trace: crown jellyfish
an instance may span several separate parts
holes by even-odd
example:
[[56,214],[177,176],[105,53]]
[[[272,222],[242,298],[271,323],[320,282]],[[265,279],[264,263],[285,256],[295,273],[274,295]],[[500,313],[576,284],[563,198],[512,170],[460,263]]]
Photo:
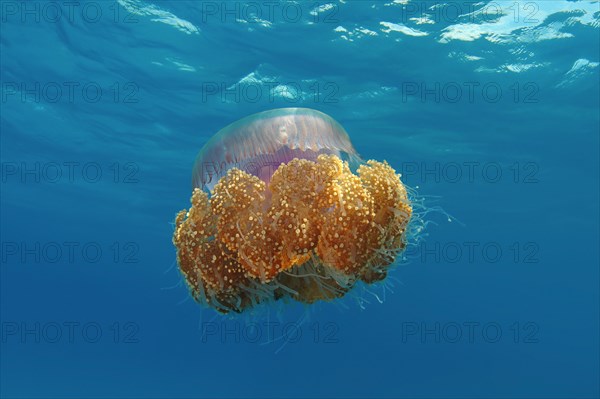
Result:
[[[283,108],[259,113],[240,120],[219,131],[200,151],[193,168],[191,207],[176,214],[173,242],[177,250],[178,264],[194,299],[223,313],[234,312],[240,313],[261,303],[289,298],[305,303],[342,297],[359,281],[370,284],[385,278],[389,267],[406,245],[406,231],[412,212],[406,189],[397,173],[387,163],[372,160],[361,162],[344,128],[328,115],[311,109],[297,108]],[[354,174],[350,165],[358,164]]]

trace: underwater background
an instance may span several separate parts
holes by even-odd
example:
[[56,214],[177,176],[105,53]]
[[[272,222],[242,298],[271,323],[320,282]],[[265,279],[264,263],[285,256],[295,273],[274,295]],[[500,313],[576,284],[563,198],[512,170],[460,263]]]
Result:
[[[66,2],[0,1],[1,109],[1,309],[0,392],[1,397],[120,398],[256,397],[594,398],[599,396],[599,94],[600,4],[596,1],[458,1],[223,2],[118,0]],[[252,113],[280,107],[308,107],[327,113],[343,125],[363,159],[387,160],[423,200],[426,228],[417,235],[385,283],[361,288],[341,300],[307,307],[293,303],[272,305],[250,316],[224,317],[193,302],[176,267],[172,238],[174,214],[189,205],[192,166],[198,150],[222,127]]]

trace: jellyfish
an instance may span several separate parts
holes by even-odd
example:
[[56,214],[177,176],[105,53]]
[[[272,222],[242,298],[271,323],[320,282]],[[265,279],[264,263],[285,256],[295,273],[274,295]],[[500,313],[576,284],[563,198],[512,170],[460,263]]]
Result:
[[372,284],[386,278],[388,270],[406,246],[406,230],[411,219],[412,207],[399,174],[385,161],[361,160],[343,127],[331,117],[319,111],[303,108],[282,108],[254,114],[229,125],[215,134],[199,152],[193,168],[191,207],[177,213],[173,237],[179,268],[195,300],[222,313],[240,313],[264,303],[289,299],[308,304],[343,297],[359,283]]

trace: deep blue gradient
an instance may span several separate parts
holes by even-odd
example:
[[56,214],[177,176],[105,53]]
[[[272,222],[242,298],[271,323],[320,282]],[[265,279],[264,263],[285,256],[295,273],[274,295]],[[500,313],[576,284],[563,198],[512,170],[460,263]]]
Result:
[[[96,2],[1,2],[0,53],[1,57],[1,332],[0,393],[2,397],[522,397],[592,398],[599,396],[599,47],[599,3],[587,1],[441,3],[413,1],[255,4],[181,1],[148,3],[135,0]],[[252,317],[230,319],[202,309],[191,300],[177,270],[171,238],[175,213],[189,205],[192,164],[201,146],[222,127],[254,112],[289,106],[319,109],[342,123],[363,159],[387,160],[425,200],[425,207],[447,211],[424,215],[430,223],[387,282],[394,294],[380,284],[331,304],[273,306]],[[300,322],[301,338],[286,344],[283,323]],[[260,325],[260,342],[251,342],[251,323]],[[274,322],[275,341],[267,335],[266,321]]]

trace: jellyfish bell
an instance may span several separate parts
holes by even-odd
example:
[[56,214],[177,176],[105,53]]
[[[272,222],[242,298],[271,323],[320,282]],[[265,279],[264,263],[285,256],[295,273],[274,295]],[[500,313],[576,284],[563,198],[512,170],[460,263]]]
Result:
[[349,160],[354,163],[358,162],[358,156],[345,129],[331,117],[321,112],[306,108],[281,108],[262,112],[248,116],[229,125],[219,131],[206,143],[197,156],[193,169],[192,182],[192,189],[199,188],[211,191],[217,182],[229,170],[235,167],[260,178],[267,184],[274,172],[281,164],[285,164],[294,159],[304,159],[316,161],[319,155],[326,154]]
[[318,111],[299,108],[284,108],[249,116],[222,129],[202,148],[196,160],[193,171],[192,206],[179,212],[176,218],[173,242],[176,247],[179,266],[194,299],[223,313],[244,311],[262,303],[290,299],[306,303],[342,297],[360,281],[369,284],[384,279],[388,269],[406,246],[406,230],[412,214],[412,208],[400,176],[385,162],[370,160],[362,163],[353,171],[348,162],[360,160],[347,133],[334,119]]

